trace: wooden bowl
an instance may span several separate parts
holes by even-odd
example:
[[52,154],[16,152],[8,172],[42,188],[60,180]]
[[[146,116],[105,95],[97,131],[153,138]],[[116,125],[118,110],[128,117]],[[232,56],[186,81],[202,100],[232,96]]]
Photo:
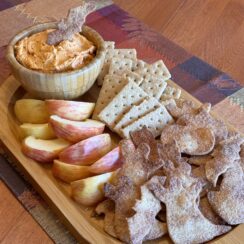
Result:
[[94,83],[103,66],[105,54],[104,41],[102,37],[94,30],[86,26],[83,26],[82,34],[95,44],[97,48],[96,56],[94,58],[89,64],[78,70],[56,73],[46,73],[29,69],[20,64],[15,57],[14,46],[20,40],[26,37],[44,30],[49,29],[56,28],[56,23],[53,22],[35,25],[22,31],[13,38],[10,42],[7,49],[7,54],[6,56],[10,64],[14,76],[28,92],[37,97],[45,99],[51,98],[60,99],[73,99],[80,96],[90,89],[90,88]]

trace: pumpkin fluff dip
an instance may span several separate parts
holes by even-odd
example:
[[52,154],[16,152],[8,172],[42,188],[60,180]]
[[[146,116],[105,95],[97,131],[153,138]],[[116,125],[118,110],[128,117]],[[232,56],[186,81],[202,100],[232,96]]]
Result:
[[53,29],[50,29],[43,31],[24,38],[18,42],[15,46],[15,50],[16,60],[24,66],[29,69],[36,70],[43,72],[52,73],[58,72],[71,71],[79,69],[85,66],[90,63],[95,56],[96,52],[96,46],[84,36],[79,33],[75,33],[70,40],[64,40],[59,43],[55,45],[51,45],[47,44],[48,34],[55,30]]

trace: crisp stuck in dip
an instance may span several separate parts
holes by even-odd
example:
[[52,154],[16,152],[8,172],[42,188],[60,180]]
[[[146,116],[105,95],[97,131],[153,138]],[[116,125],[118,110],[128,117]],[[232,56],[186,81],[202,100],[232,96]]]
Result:
[[57,45],[49,45],[46,43],[49,31],[50,32],[54,30],[50,29],[34,34],[19,41],[15,46],[15,50],[16,58],[21,64],[27,68],[44,72],[57,72],[70,71],[74,70],[79,69],[91,62],[95,55],[96,49],[95,45],[82,35],[78,33],[74,34],[72,40],[66,40],[61,42]]

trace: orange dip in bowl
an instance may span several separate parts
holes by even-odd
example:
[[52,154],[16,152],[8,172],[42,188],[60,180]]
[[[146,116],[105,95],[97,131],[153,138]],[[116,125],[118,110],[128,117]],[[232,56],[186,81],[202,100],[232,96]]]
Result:
[[29,69],[36,70],[49,73],[54,72],[60,72],[76,70],[81,68],[91,62],[95,55],[96,51],[95,45],[84,36],[79,33],[74,34],[72,40],[66,40],[61,42],[57,45],[49,45],[46,43],[48,34],[55,29],[50,29],[43,31],[24,38],[17,43],[14,48],[15,52],[16,60],[24,66]]

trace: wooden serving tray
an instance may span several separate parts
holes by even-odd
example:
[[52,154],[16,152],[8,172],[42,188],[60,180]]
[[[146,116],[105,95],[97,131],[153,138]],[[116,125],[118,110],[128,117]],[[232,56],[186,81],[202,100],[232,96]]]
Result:
[[[23,155],[21,151],[21,142],[18,136],[18,123],[13,112],[13,107],[16,100],[25,97],[29,97],[12,75],[0,86],[0,115],[1,121],[0,134],[0,138],[9,153],[16,159],[16,163],[27,177],[36,190],[37,190],[48,203],[53,210],[57,213],[61,220],[73,234],[77,239],[80,242],[84,243],[85,240],[91,243],[108,244],[113,243],[121,243],[121,242],[105,233],[103,230],[103,221],[91,217],[92,209],[87,208],[80,205],[73,201],[70,197],[70,190],[69,185],[64,183],[53,177],[50,165],[43,165],[32,160]],[[226,244],[239,244],[244,243],[244,224],[242,224],[233,229],[232,231],[212,241],[211,243]],[[95,84],[91,89],[82,99],[84,101],[96,101],[99,91],[99,89]],[[182,90],[182,97],[192,101],[199,105],[201,104],[198,100],[190,95],[186,91]],[[150,241],[150,243],[172,243],[167,236],[165,237],[154,241]],[[178,87],[171,79],[168,83],[173,86]],[[113,134],[112,138],[116,144],[117,138]]]

